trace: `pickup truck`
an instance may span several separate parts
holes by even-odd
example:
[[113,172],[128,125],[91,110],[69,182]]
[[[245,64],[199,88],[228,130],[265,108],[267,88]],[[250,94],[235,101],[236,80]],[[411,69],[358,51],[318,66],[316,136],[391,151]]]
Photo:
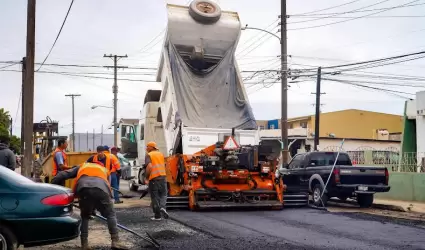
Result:
[[[343,201],[349,198],[355,198],[360,207],[369,207],[373,204],[374,194],[377,192],[388,192],[391,186],[388,185],[389,175],[387,168],[370,166],[353,166],[348,154],[344,153],[339,154],[335,167],[331,173],[332,168],[337,157],[337,152],[309,152],[295,155],[289,164],[284,165],[279,169],[278,174],[282,177],[284,182],[287,186],[287,193],[308,193],[312,195],[315,206],[325,206],[329,198],[336,197]],[[329,176],[332,175],[321,199],[320,198]]]

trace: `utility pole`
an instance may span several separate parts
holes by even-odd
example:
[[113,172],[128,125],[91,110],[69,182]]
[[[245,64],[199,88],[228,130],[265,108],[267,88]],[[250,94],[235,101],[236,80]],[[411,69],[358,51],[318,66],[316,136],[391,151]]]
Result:
[[102,123],[101,130],[101,145],[103,145],[103,125]]
[[280,29],[281,33],[281,139],[283,144],[282,157],[282,163],[284,164],[288,163],[288,130],[287,113],[288,105],[287,92],[288,88],[287,75],[288,70],[287,67],[287,21],[286,4],[286,0],[281,0],[281,20],[280,25],[281,25]]
[[77,97],[82,96],[79,94],[69,94],[64,96],[69,97],[71,97],[72,101],[72,149],[74,153],[75,151],[75,121],[74,104],[74,98]]
[[93,150],[95,147],[95,129],[93,129],[93,137],[92,141],[93,145]]
[[315,107],[316,105],[315,118],[315,123],[314,142],[314,151],[317,151],[317,148],[319,144],[320,128],[320,109],[321,105],[320,100],[320,96],[326,93],[321,93],[321,67],[319,67],[317,72],[317,76],[316,93],[311,93],[316,95],[316,102]]
[[88,134],[89,136],[88,130],[86,135],[87,143],[87,151],[89,151],[89,139]]
[[26,57],[23,57],[22,62],[22,80],[21,99],[21,153],[23,156],[24,148],[24,133],[25,129],[24,122],[24,100],[25,92],[24,85],[26,73]]
[[23,175],[26,177],[30,177],[32,168],[33,158],[33,125],[34,93],[34,68],[35,46],[35,20],[36,4],[36,0],[28,0],[27,7],[27,27],[26,50],[26,64],[25,77],[23,89],[25,90],[24,95],[22,96],[25,115],[24,116],[23,125],[24,123],[24,157],[22,167],[23,165]]
[[78,133],[78,151],[81,151],[80,142],[81,141],[80,138],[80,133]]
[[128,57],[127,55],[123,56],[113,55],[112,54],[108,55],[105,54],[104,57],[113,58],[114,64],[114,66],[105,66],[103,67],[110,68],[114,68],[114,80],[113,91],[114,97],[113,101],[114,115],[113,128],[114,126],[114,146],[117,147],[117,128],[118,130],[117,123],[117,101],[118,101],[117,97],[118,91],[117,76],[117,72],[118,68],[129,68],[125,66],[117,66],[118,60],[122,58],[126,58]]

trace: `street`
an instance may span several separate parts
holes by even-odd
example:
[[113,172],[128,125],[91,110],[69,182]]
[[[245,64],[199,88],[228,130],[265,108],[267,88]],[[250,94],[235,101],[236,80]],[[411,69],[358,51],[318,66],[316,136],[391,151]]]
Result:
[[[161,243],[161,249],[258,249],[262,248],[273,249],[425,249],[425,220],[422,215],[373,209],[362,209],[339,206],[333,202],[328,212],[309,208],[288,208],[281,211],[230,211],[210,212],[170,211],[171,218],[167,221],[154,222],[150,220],[151,214],[148,196],[140,201],[137,196],[140,192],[129,192],[126,180],[121,182],[122,193],[134,195],[133,199],[123,199],[124,203],[116,206],[118,222],[123,225],[141,234],[146,231],[151,232],[154,238]],[[97,220],[91,221],[89,238],[94,249],[109,249],[109,239],[105,240],[104,235],[108,235],[106,224]],[[131,249],[146,249],[151,248],[149,244],[128,233],[121,230],[121,236]],[[32,250],[51,249],[79,249],[79,238],[72,241],[50,246],[34,248],[27,248]]]

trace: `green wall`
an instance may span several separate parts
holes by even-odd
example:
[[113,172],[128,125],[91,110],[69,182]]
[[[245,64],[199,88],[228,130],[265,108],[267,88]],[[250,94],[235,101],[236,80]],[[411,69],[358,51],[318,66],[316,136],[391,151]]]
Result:
[[405,173],[391,172],[390,174],[389,185],[391,186],[391,190],[386,193],[380,193],[376,194],[376,198],[389,199],[409,201],[414,201],[425,202],[425,174],[421,173]]
[[415,119],[411,120],[407,119],[406,111],[407,107],[407,100],[405,104],[404,119],[404,126],[402,138],[402,148],[401,152],[403,153],[408,152],[415,152],[417,151],[416,144],[416,121]]

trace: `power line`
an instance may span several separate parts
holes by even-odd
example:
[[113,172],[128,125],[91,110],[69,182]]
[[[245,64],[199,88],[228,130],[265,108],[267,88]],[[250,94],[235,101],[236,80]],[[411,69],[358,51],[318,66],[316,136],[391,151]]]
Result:
[[364,9],[377,5],[382,4],[382,3],[390,1],[391,0],[384,0],[382,1],[371,5],[365,6],[360,8],[345,12],[338,13],[327,16],[317,18],[309,20],[298,21],[294,22],[288,22],[288,24],[304,23],[307,22],[315,21],[328,18],[337,17],[337,16],[346,14],[353,13],[353,11],[363,10]]
[[1,67],[0,66],[0,70],[3,69],[16,65],[20,63],[21,62],[16,62],[12,63],[8,65]]
[[[47,66],[52,66],[65,67],[69,67],[88,68],[101,68],[103,69],[104,67],[100,65],[89,65],[71,64],[47,64],[45,63],[42,65]],[[133,69],[150,70],[157,70],[157,68],[153,67],[128,67],[128,69]],[[15,63],[17,64],[21,62],[19,61],[0,61],[0,63],[7,64],[11,63]],[[43,63],[34,63],[37,65],[41,65]]]
[[49,52],[43,61],[40,66],[37,70],[38,71],[39,71],[46,61],[50,55],[58,39],[65,24],[68,16],[73,5],[74,1],[75,0],[71,0],[71,2],[67,12],[60,29],[52,46]]
[[[289,15],[289,18],[296,17],[313,16],[315,17],[320,16],[325,16],[329,15],[338,14],[342,12],[337,12],[335,13],[322,13],[307,15],[309,14],[303,15],[305,14],[299,14]],[[387,10],[392,9],[387,7],[385,8],[377,8],[365,10],[352,11],[350,12],[356,13],[369,12],[383,10]],[[416,4],[412,4],[406,5],[399,8],[405,8],[417,6],[425,5],[425,3],[420,3]]]
[[294,15],[302,15],[315,13],[327,10],[333,9],[347,5],[360,1],[361,0],[356,0],[346,3],[334,6],[333,6],[326,8],[313,11],[307,12],[296,14]]
[[421,0],[415,0],[408,3],[401,5],[396,6],[383,10],[357,17],[340,21],[330,23],[319,25],[305,27],[290,29],[287,30],[302,30],[315,28],[328,26],[332,25],[346,22],[355,20],[366,17],[370,16],[384,12],[394,9],[400,8],[412,3],[420,1]]

